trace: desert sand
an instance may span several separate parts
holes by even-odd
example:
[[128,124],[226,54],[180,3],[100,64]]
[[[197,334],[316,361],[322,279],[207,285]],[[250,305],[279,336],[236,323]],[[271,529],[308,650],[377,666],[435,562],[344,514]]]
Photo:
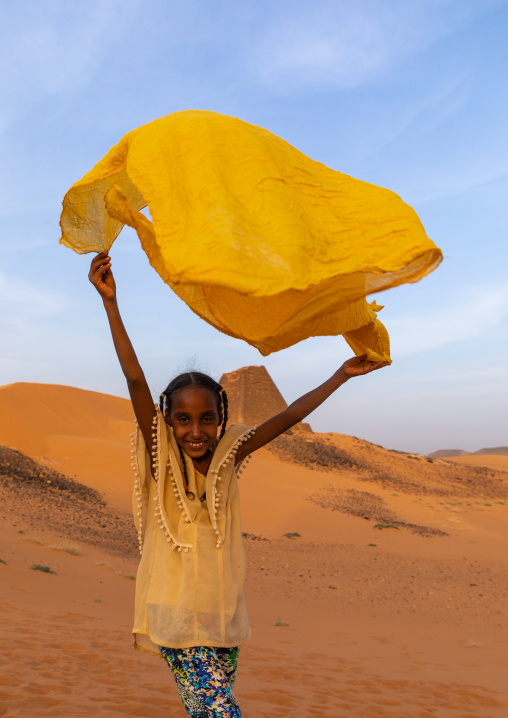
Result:
[[[248,573],[246,591],[253,636],[242,648],[235,692],[245,717],[319,716],[367,718],[503,718],[508,715],[507,563],[508,475],[491,455],[475,466],[459,460],[429,460],[422,456],[391,452],[346,435],[300,434],[284,437],[256,454],[240,480]],[[133,425],[129,401],[68,387],[18,384],[0,388],[0,527],[1,616],[4,636],[0,648],[0,716],[184,716],[170,672],[162,660],[133,651],[130,635],[137,556],[136,539],[129,513],[132,479],[128,458],[128,437]]]
[[508,472],[508,456],[504,455],[490,455],[484,454],[480,455],[472,454],[455,457],[450,457],[449,460],[457,463],[457,464],[492,468],[496,470]]

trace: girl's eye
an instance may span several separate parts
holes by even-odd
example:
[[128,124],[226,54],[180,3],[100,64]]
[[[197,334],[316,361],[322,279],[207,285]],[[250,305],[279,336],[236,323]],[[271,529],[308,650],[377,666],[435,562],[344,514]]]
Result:
[[186,417],[179,417],[178,419],[179,423],[186,423],[188,422],[188,418]]

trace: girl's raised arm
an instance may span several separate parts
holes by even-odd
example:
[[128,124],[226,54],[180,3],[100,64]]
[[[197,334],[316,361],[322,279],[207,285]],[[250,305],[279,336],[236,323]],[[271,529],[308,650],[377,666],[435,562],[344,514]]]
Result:
[[319,406],[335,391],[351,377],[364,375],[382,367],[389,365],[389,362],[377,362],[367,361],[365,356],[355,357],[347,361],[323,384],[296,400],[284,411],[268,420],[258,427],[254,435],[241,445],[236,455],[236,463],[238,463],[251,453],[265,445],[301,421]]
[[89,280],[101,295],[107,315],[115,348],[121,367],[126,379],[135,415],[144,438],[150,457],[153,443],[152,434],[152,424],[155,413],[154,403],[143,372],[122,321],[117,304],[116,293],[116,286],[112,271],[110,257],[103,251],[92,260],[89,275]]

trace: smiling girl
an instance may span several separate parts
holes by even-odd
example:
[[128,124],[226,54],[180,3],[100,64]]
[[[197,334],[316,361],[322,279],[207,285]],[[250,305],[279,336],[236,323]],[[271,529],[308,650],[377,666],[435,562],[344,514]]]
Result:
[[242,542],[237,474],[243,461],[252,453],[300,422],[351,377],[363,375],[387,365],[387,362],[368,362],[363,356],[349,359],[326,382],[298,399],[285,410],[257,427],[238,425],[227,428],[228,402],[225,390],[210,377],[199,372],[185,373],[173,379],[160,396],[159,406],[154,405],[148,385],[120,316],[110,258],[106,253],[100,253],[92,260],[89,279],[102,297],[118,358],[126,379],[136,418],[136,430],[131,437],[132,466],[135,473],[134,514],[141,554],[137,575],[133,635],[136,649],[163,656],[173,672],[181,699],[189,715],[198,718],[217,716],[242,717],[233,692],[239,647],[251,634],[244,600],[245,560]]

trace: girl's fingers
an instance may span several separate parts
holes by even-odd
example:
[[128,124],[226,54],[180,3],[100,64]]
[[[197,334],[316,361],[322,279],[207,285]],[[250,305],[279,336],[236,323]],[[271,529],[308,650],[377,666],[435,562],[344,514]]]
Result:
[[378,361],[376,362],[372,361],[368,361],[362,360],[364,374],[378,369],[388,365],[390,363],[383,361]]
[[389,362],[383,361],[379,361],[375,363],[374,363],[372,367],[373,370],[379,369],[389,365]]
[[111,266],[111,261],[109,257],[107,257],[102,259],[102,260],[98,262],[92,263],[91,268],[94,272],[95,271],[104,266],[107,265]]
[[91,267],[95,267],[101,264],[105,263],[110,262],[110,256],[106,254],[102,253],[101,253],[94,258],[91,263]]
[[101,280],[103,274],[107,272],[112,273],[110,267],[111,269],[111,264],[108,264],[103,267],[100,267],[90,274],[90,278],[92,282]]
[[106,269],[111,268],[111,264],[112,263],[108,262],[103,265],[99,265],[99,266],[94,268],[93,275],[103,273],[106,271]]

